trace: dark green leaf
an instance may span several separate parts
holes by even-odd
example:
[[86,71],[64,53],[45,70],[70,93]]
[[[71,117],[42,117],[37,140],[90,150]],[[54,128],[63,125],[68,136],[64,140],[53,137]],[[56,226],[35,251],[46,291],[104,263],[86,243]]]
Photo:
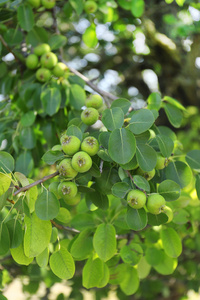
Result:
[[123,199],[131,188],[128,183],[124,182],[117,182],[119,183],[115,183],[112,188],[112,194],[115,196]]
[[150,186],[147,180],[143,177],[139,175],[135,175],[133,178],[133,181],[136,186],[137,187],[145,191],[150,192]]
[[110,136],[110,132],[104,132],[100,133],[99,137],[99,141],[102,146],[106,149],[108,149],[108,145]]
[[17,157],[16,162],[16,166],[15,170],[18,172],[20,172],[27,176],[32,170],[34,165],[34,162],[32,157],[31,152],[27,151],[22,153]]
[[191,150],[191,151],[187,153],[186,157],[186,161],[192,169],[193,169],[198,172],[200,172],[200,150]]
[[[74,241],[70,250],[71,253],[74,258],[78,260],[82,260],[86,259],[93,250],[93,245],[92,240],[91,231],[87,229],[85,229],[79,234],[78,238]],[[80,250],[81,248],[81,252]]]
[[128,100],[123,98],[119,98],[112,102],[111,107],[112,108],[118,107],[121,108],[124,113],[124,114],[128,114],[127,113],[131,105],[131,102]]
[[146,211],[142,208],[137,210],[129,206],[128,205],[127,210],[126,221],[130,229],[137,231],[139,231],[146,227],[147,223],[147,215]]
[[157,141],[161,152],[163,156],[168,158],[169,157],[170,157],[174,148],[174,144],[172,140],[172,139],[167,136],[163,135],[157,135],[156,138]]
[[34,15],[31,6],[27,4],[23,4],[19,6],[17,10],[17,15],[18,21],[21,27],[25,30],[29,32],[33,27],[34,25]]
[[117,128],[121,128],[124,122],[124,114],[121,108],[117,107],[115,107],[113,108],[104,110],[102,114],[102,121],[104,125],[108,130],[112,131]]
[[122,281],[120,283],[120,288],[124,293],[126,295],[130,295],[134,294],[137,290],[139,286],[139,280],[137,272],[138,271],[131,266],[127,266],[126,271],[124,273],[124,277]]
[[35,211],[37,216],[42,220],[49,220],[53,219],[57,216],[59,212],[60,204],[58,200],[55,195],[47,190],[44,190],[38,197],[35,203]]
[[76,137],[80,139],[81,142],[83,137],[83,136],[82,132],[80,128],[74,125],[72,125],[68,127],[66,133],[68,135],[76,136]]
[[35,130],[31,127],[26,127],[22,128],[22,129],[20,133],[20,141],[23,147],[27,149],[33,149],[35,147],[36,143],[36,137],[34,131]]
[[139,166],[143,171],[148,172],[154,169],[156,165],[157,159],[157,155],[155,150],[151,147],[147,145],[143,144],[138,144],[136,150],[136,156]]
[[84,90],[80,85],[76,84],[72,84],[70,88],[69,100],[71,105],[75,108],[75,109],[80,110],[85,104],[86,95]]
[[182,188],[186,187],[191,181],[193,176],[192,173],[191,169],[185,163],[180,161],[175,161],[177,162],[171,162],[166,168],[166,178],[174,181]]
[[46,88],[41,94],[41,99],[43,106],[45,112],[50,116],[54,115],[59,110],[61,102],[61,94],[58,88]]
[[54,164],[55,162],[59,160],[64,159],[64,155],[63,152],[56,150],[57,151],[50,150],[46,152],[42,157],[42,158],[45,162],[46,163],[50,165]]
[[161,182],[158,188],[158,193],[164,197],[166,201],[172,201],[176,200],[180,197],[181,191],[180,185],[175,182],[171,180],[166,180]]
[[181,256],[180,255],[182,251],[182,246],[180,237],[178,233],[172,228],[167,228],[162,230],[161,231],[161,237],[162,243],[164,250],[169,257],[175,258],[179,256]]
[[13,171],[14,169],[14,160],[12,156],[8,153],[3,151],[0,151],[0,172],[1,172],[5,173],[3,172],[9,173]]
[[67,42],[67,38],[65,36],[61,35],[53,35],[52,37],[51,35],[48,43],[50,46],[51,50],[55,50],[60,48],[64,46],[65,46],[65,45]]
[[96,191],[95,192],[87,193],[85,197],[87,205],[90,206],[91,203],[95,204],[98,208],[100,208],[104,210],[108,209],[109,205],[108,199],[107,195],[102,194]]
[[153,215],[155,214],[148,213],[148,224],[152,226],[158,226],[162,224],[165,224],[168,220],[168,218],[166,214],[162,213],[161,213],[157,215]]
[[200,177],[199,173],[196,177],[196,184],[195,185],[197,193],[198,198],[200,201]]
[[71,0],[69,1],[71,5],[78,15],[80,15],[82,13],[84,5],[83,0]]
[[129,123],[129,124],[128,128],[135,134],[140,134],[148,130],[153,124],[155,120],[154,117],[153,113],[150,110],[146,109],[141,109],[139,110],[134,112]]
[[125,263],[132,265],[132,266],[138,264],[143,255],[143,251],[142,247],[138,244],[134,243],[131,243],[128,245],[123,246],[120,250],[120,254],[123,261]]
[[162,99],[160,94],[156,92],[154,92],[150,94],[147,100],[148,105],[148,109],[152,109],[159,110],[161,106],[161,101]]
[[163,103],[163,107],[168,118],[170,122],[175,128],[179,128],[182,122],[183,116],[182,111],[180,111],[180,109],[176,107],[171,104],[165,103]]
[[36,115],[33,111],[30,111],[26,113],[22,116],[21,121],[21,123],[23,127],[28,127],[32,125],[33,125],[34,121],[35,121]]
[[169,103],[177,108],[181,110],[186,111],[185,107],[179,102],[175,99],[171,97],[167,96],[164,96],[163,100],[168,103]]
[[5,223],[8,229],[10,238],[10,248],[17,248],[22,242],[23,238],[23,234],[21,225],[17,219],[12,219]]
[[6,224],[2,222],[1,221],[0,228],[0,246],[1,244],[0,250],[0,254],[1,256],[6,254],[8,252],[10,245],[10,238],[8,229]]
[[26,37],[27,43],[32,45],[34,47],[41,43],[47,43],[48,41],[48,35],[45,29],[41,27],[34,26],[34,28],[30,31],[29,32]]

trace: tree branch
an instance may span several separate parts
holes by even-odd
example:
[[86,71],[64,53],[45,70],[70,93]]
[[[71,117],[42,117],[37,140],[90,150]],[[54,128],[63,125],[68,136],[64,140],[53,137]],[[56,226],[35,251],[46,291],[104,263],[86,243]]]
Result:
[[55,221],[51,220],[51,223],[57,228],[61,230],[63,230],[71,232],[76,234],[80,233],[80,231],[75,229],[76,228],[73,228],[66,226],[61,225],[56,223]]
[[60,174],[59,173],[57,170],[56,172],[42,178],[32,183],[17,190],[13,195],[14,196],[15,196],[20,193],[23,192],[24,192],[35,186],[44,182]]

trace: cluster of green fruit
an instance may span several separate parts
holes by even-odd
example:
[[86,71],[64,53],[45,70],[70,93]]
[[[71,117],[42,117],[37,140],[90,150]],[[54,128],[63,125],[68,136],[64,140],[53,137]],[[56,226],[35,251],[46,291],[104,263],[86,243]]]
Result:
[[[82,142],[76,136],[72,136],[65,134],[60,139],[62,151],[68,156],[65,158],[58,164],[57,168],[61,177],[65,180],[58,184],[57,185],[57,194],[69,205],[75,205],[79,203],[81,199],[81,195],[78,190],[76,183],[72,180],[80,173],[84,173],[90,170],[92,166],[92,161],[91,156],[94,156],[99,150],[99,144],[97,139],[91,136],[86,137]],[[50,187],[50,192],[55,186],[55,182],[54,185]]]
[[32,70],[38,69],[36,72],[36,77],[38,81],[43,82],[47,82],[52,76],[52,75],[59,78],[64,76],[67,75],[68,68],[67,67],[64,63],[58,61],[57,55],[52,52],[51,51],[50,46],[47,44],[43,43],[35,47],[32,54],[29,55],[26,59],[26,67]]
[[96,123],[99,118],[99,111],[98,111],[103,105],[103,100],[101,96],[96,94],[93,94],[95,95],[91,95],[88,99],[87,97],[85,104],[87,108],[81,113],[81,119],[83,123],[89,126],[90,126]]
[[56,0],[28,0],[28,3],[34,8],[38,8],[43,7],[47,9],[52,9],[56,4]]

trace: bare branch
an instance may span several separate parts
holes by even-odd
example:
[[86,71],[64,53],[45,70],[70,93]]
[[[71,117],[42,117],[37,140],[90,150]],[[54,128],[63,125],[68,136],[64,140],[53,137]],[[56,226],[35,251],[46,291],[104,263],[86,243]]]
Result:
[[80,233],[80,231],[75,229],[75,228],[70,227],[61,225],[56,223],[55,221],[51,220],[51,223],[57,228],[61,230],[63,230],[71,232],[76,234]]
[[13,195],[14,196],[15,196],[20,193],[23,192],[24,192],[35,186],[44,182],[60,174],[59,173],[57,170],[56,172],[42,178],[32,183],[17,190]]

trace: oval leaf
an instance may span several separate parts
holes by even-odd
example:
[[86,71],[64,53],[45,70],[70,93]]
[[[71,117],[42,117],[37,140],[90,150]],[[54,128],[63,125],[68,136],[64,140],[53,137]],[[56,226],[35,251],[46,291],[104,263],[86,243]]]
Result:
[[47,115],[51,116],[55,114],[59,110],[61,102],[61,94],[58,88],[46,88],[41,94],[41,99],[44,110],[47,114]]
[[124,182],[117,182],[119,183],[115,183],[112,188],[112,194],[115,196],[123,199],[131,188],[128,183]]
[[174,181],[178,184],[179,184],[181,188],[183,188],[187,186],[191,181],[193,176],[192,173],[191,169],[185,163],[180,161],[175,161],[177,162],[171,162],[166,168],[166,178]]
[[137,210],[129,206],[127,208],[126,222],[130,229],[137,231],[141,230],[146,227],[147,223],[147,215],[146,211],[142,208]]
[[179,256],[181,256],[180,255],[182,251],[182,246],[180,237],[178,233],[172,228],[167,228],[161,231],[161,237],[162,243],[164,250],[169,257],[175,258]]
[[132,115],[128,128],[135,134],[140,134],[148,130],[153,124],[155,120],[154,117],[153,113],[150,110],[146,109],[141,109],[137,111]]
[[166,201],[172,201],[176,200],[180,197],[181,191],[180,185],[175,182],[171,180],[166,180],[162,182],[161,183],[158,188],[158,193],[164,197]]
[[143,144],[138,144],[136,150],[136,156],[139,166],[143,171],[148,172],[153,170],[156,165],[157,159],[157,155],[155,150],[151,147],[147,145]]
[[125,115],[126,113],[127,115],[127,111],[128,112],[131,105],[131,102],[128,100],[123,98],[119,98],[112,102],[111,107],[112,108],[117,107],[121,108]]
[[75,266],[74,261],[71,255],[67,250],[66,248],[62,247],[58,251],[53,253],[50,258],[50,267],[53,273],[60,278],[66,280],[72,278],[75,272]]
[[163,156],[168,158],[169,157],[171,156],[174,146],[174,144],[171,138],[167,137],[169,136],[161,135],[160,134],[156,136],[156,139],[158,143],[160,150]]
[[186,161],[192,169],[193,169],[198,172],[200,172],[200,150],[193,150],[189,152],[188,152],[186,156]]
[[112,131],[117,128],[121,128],[124,122],[124,114],[121,108],[117,107],[115,107],[111,109],[107,109],[103,111],[102,115],[102,119],[101,119],[103,123],[108,130]]
[[12,156],[8,153],[4,151],[0,151],[0,172],[7,173],[11,173],[14,169],[14,160]]
[[35,203],[35,212],[39,219],[40,218],[42,220],[49,220],[53,219],[57,216],[59,212],[60,204],[54,193],[49,192],[48,190],[44,190],[38,197]]

